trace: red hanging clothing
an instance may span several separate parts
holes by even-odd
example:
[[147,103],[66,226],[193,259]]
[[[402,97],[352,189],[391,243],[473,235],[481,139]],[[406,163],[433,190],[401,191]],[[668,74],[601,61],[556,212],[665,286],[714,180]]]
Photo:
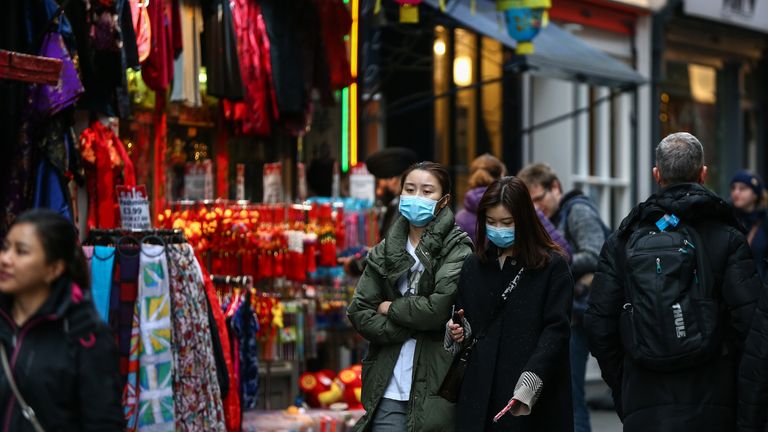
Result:
[[317,7],[323,40],[324,49],[330,74],[331,85],[333,89],[340,90],[354,82],[351,72],[350,63],[344,38],[351,32],[352,20],[348,9],[341,0],[314,0],[315,7]]
[[243,116],[235,119],[241,121],[242,133],[249,135],[269,135],[272,130],[272,122],[278,118],[278,111],[273,82],[269,39],[259,4],[251,0],[235,0],[235,6],[232,10],[234,26],[237,39],[237,48],[241,73],[245,90],[244,102],[236,102],[235,112],[244,112]]
[[116,186],[124,184],[126,178],[131,185],[135,184],[135,177],[134,168],[119,138],[111,129],[96,121],[80,135],[80,150],[85,166],[88,197],[88,229],[97,228],[116,228],[119,223],[119,208],[117,200]]
[[149,55],[142,65],[142,78],[150,89],[160,92],[162,97],[172,81],[173,77],[173,64],[176,52],[180,52],[182,45],[180,34],[174,27],[180,22],[178,4],[171,0],[152,0],[147,7],[147,11],[150,18],[151,36],[151,47]]
[[206,294],[210,303],[221,343],[230,383],[228,395],[223,401],[223,406],[227,429],[230,432],[239,432],[241,429],[241,409],[239,391],[240,388],[239,381],[236,376],[235,365],[232,358],[231,353],[230,339],[225,318],[222,310],[212,281],[210,275],[203,265],[199,257],[197,257],[198,263],[203,275],[203,279],[205,284]]

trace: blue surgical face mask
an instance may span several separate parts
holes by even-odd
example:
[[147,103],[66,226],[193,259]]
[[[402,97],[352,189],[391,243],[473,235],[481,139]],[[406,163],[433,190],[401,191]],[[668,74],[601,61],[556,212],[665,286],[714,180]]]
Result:
[[515,227],[496,227],[486,224],[486,228],[488,240],[498,247],[505,249],[515,244]]
[[438,201],[413,195],[401,195],[399,206],[400,213],[414,226],[418,227],[422,227],[428,224],[435,216],[435,211]]

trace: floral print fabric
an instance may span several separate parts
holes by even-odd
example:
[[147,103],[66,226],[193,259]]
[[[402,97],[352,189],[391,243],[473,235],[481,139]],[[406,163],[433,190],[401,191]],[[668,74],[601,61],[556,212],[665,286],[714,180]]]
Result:
[[197,267],[193,250],[190,244],[168,245],[168,255],[170,271],[170,288],[172,304],[173,340],[173,388],[175,397],[176,431],[226,431],[220,388],[218,381],[208,316],[208,306],[203,279]]

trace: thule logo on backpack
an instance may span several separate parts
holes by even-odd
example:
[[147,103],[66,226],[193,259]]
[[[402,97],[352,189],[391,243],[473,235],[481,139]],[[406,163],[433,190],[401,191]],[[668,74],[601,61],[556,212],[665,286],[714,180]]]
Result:
[[677,303],[672,305],[673,312],[677,338],[681,338],[686,337],[686,330],[683,315],[682,309],[679,303]]

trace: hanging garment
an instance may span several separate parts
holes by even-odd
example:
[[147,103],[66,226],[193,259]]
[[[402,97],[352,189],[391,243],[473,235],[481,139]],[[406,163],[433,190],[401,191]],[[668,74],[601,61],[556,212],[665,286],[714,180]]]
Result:
[[174,8],[171,0],[151,0],[147,8],[150,19],[152,40],[150,54],[142,65],[142,77],[147,86],[151,89],[163,93],[169,86],[173,78],[173,61],[175,56],[174,47],[182,45],[180,41],[174,41],[174,31],[173,24],[179,20],[174,18]]
[[63,178],[47,159],[43,158],[38,165],[34,202],[33,204],[34,208],[45,208],[50,209],[72,221],[73,217],[70,207],[69,193],[63,182]]
[[93,301],[100,316],[104,322],[109,322],[109,308],[112,285],[112,278],[114,265],[115,251],[115,247],[103,246],[95,246],[93,256],[91,267],[91,288]]
[[174,62],[174,79],[170,101],[181,102],[189,106],[197,107],[202,106],[202,100],[199,77],[202,64],[201,47],[201,34],[203,30],[203,22],[202,11],[199,1],[193,0],[179,0],[181,23],[181,35],[184,49]]
[[143,244],[141,249],[139,287],[137,303],[140,338],[139,342],[138,399],[138,431],[145,429],[155,432],[175,432],[175,415],[173,385],[173,363],[172,340],[171,305],[169,286],[169,277],[166,252],[163,246]]
[[130,369],[129,365],[131,352],[131,340],[136,303],[138,292],[138,282],[140,262],[140,251],[134,246],[125,245],[118,248],[116,268],[120,268],[116,278],[119,288],[112,291],[119,294],[116,300],[114,295],[111,302],[110,326],[116,336],[117,341],[123,387],[125,386]]
[[121,36],[121,29],[119,25],[117,5],[118,0],[100,0],[96,1],[85,2],[89,7],[89,12],[90,34],[92,45],[96,50],[119,52],[123,46]]
[[170,275],[170,291],[172,303],[173,342],[174,376],[173,383],[177,431],[226,431],[222,406],[221,395],[216,372],[210,328],[208,324],[207,302],[202,276],[197,270],[191,244],[168,245],[168,259]]
[[121,142],[111,129],[96,121],[80,135],[80,152],[85,165],[88,196],[88,228],[116,228],[119,220],[119,209],[117,201],[116,186],[124,183],[124,178],[135,184],[135,175],[133,166]]
[[241,73],[245,87],[244,100],[235,105],[243,105],[243,115],[238,118],[241,124],[241,132],[248,135],[269,135],[272,130],[272,121],[278,117],[278,107],[274,92],[270,47],[270,42],[259,3],[247,0],[235,0],[235,7],[233,11],[233,18],[237,39],[237,44]]
[[92,263],[91,262],[93,255],[94,250],[94,246],[83,246],[82,249],[83,249],[83,253],[85,257],[88,264],[89,270],[90,271],[92,267]]
[[147,10],[148,2],[145,0],[129,0],[134,31],[136,38],[137,51],[139,63],[143,63],[149,55],[151,50],[151,27],[149,17]]
[[125,62],[126,68],[139,69],[140,63],[138,49],[138,41],[136,31],[134,25],[133,12],[133,8],[131,4],[131,0],[118,0],[119,23],[122,36],[123,46],[123,50],[125,57]]
[[311,0],[296,0],[292,2],[286,2],[282,0],[262,0],[260,2],[270,43],[270,56],[274,80],[274,84],[281,123],[292,135],[303,135],[311,119],[311,97],[313,88],[319,91],[321,102],[332,100],[328,67],[323,49],[319,18],[315,7]]
[[258,361],[258,346],[255,335],[258,330],[258,325],[250,303],[250,292],[246,292],[245,298],[236,310],[232,318],[232,326],[236,333],[239,343],[240,353],[240,376],[242,400],[241,405],[243,410],[252,409],[256,409],[258,402],[259,376]]
[[232,13],[229,0],[214,0],[205,12],[205,30],[203,36],[205,40],[203,56],[207,74],[207,93],[212,96],[233,100],[241,100],[244,96],[244,88],[241,73]]
[[37,84],[33,86],[32,95],[33,100],[32,104],[37,116],[44,118],[53,115],[74,104],[85,90],[81,82],[74,62],[70,56],[61,33],[57,31],[46,33],[40,53],[41,56],[62,60],[62,67],[58,83],[54,85]]
[[131,326],[130,337],[130,350],[128,358],[127,369],[126,382],[123,393],[123,403],[127,432],[136,432],[138,428],[139,400],[139,375],[140,363],[139,359],[140,347],[140,332],[139,327],[140,323],[139,310],[140,308],[137,302],[134,308]]
[[[85,91],[77,105],[84,109],[110,116],[118,116],[117,96],[119,89],[122,89],[125,72],[123,65],[121,45],[123,41],[116,39],[115,30],[119,34],[115,0],[95,1],[70,1],[66,3],[65,14],[72,24],[78,60],[78,67]],[[97,39],[99,44],[103,44],[104,49],[97,48]],[[98,35],[93,33],[98,26]]]
[[232,353],[230,335],[225,317],[218,299],[212,280],[205,267],[201,266],[199,259],[196,262],[196,266],[203,276],[207,297],[211,307],[211,311],[215,319],[224,358],[228,380],[228,391],[223,401],[227,430],[230,432],[239,432],[241,429],[241,411],[239,389],[239,380],[235,374],[235,367]]
[[334,90],[340,90],[349,85],[354,81],[351,74],[350,63],[345,38],[350,32],[352,21],[349,10],[342,0],[312,0],[318,11],[326,59],[330,74],[331,85]]

